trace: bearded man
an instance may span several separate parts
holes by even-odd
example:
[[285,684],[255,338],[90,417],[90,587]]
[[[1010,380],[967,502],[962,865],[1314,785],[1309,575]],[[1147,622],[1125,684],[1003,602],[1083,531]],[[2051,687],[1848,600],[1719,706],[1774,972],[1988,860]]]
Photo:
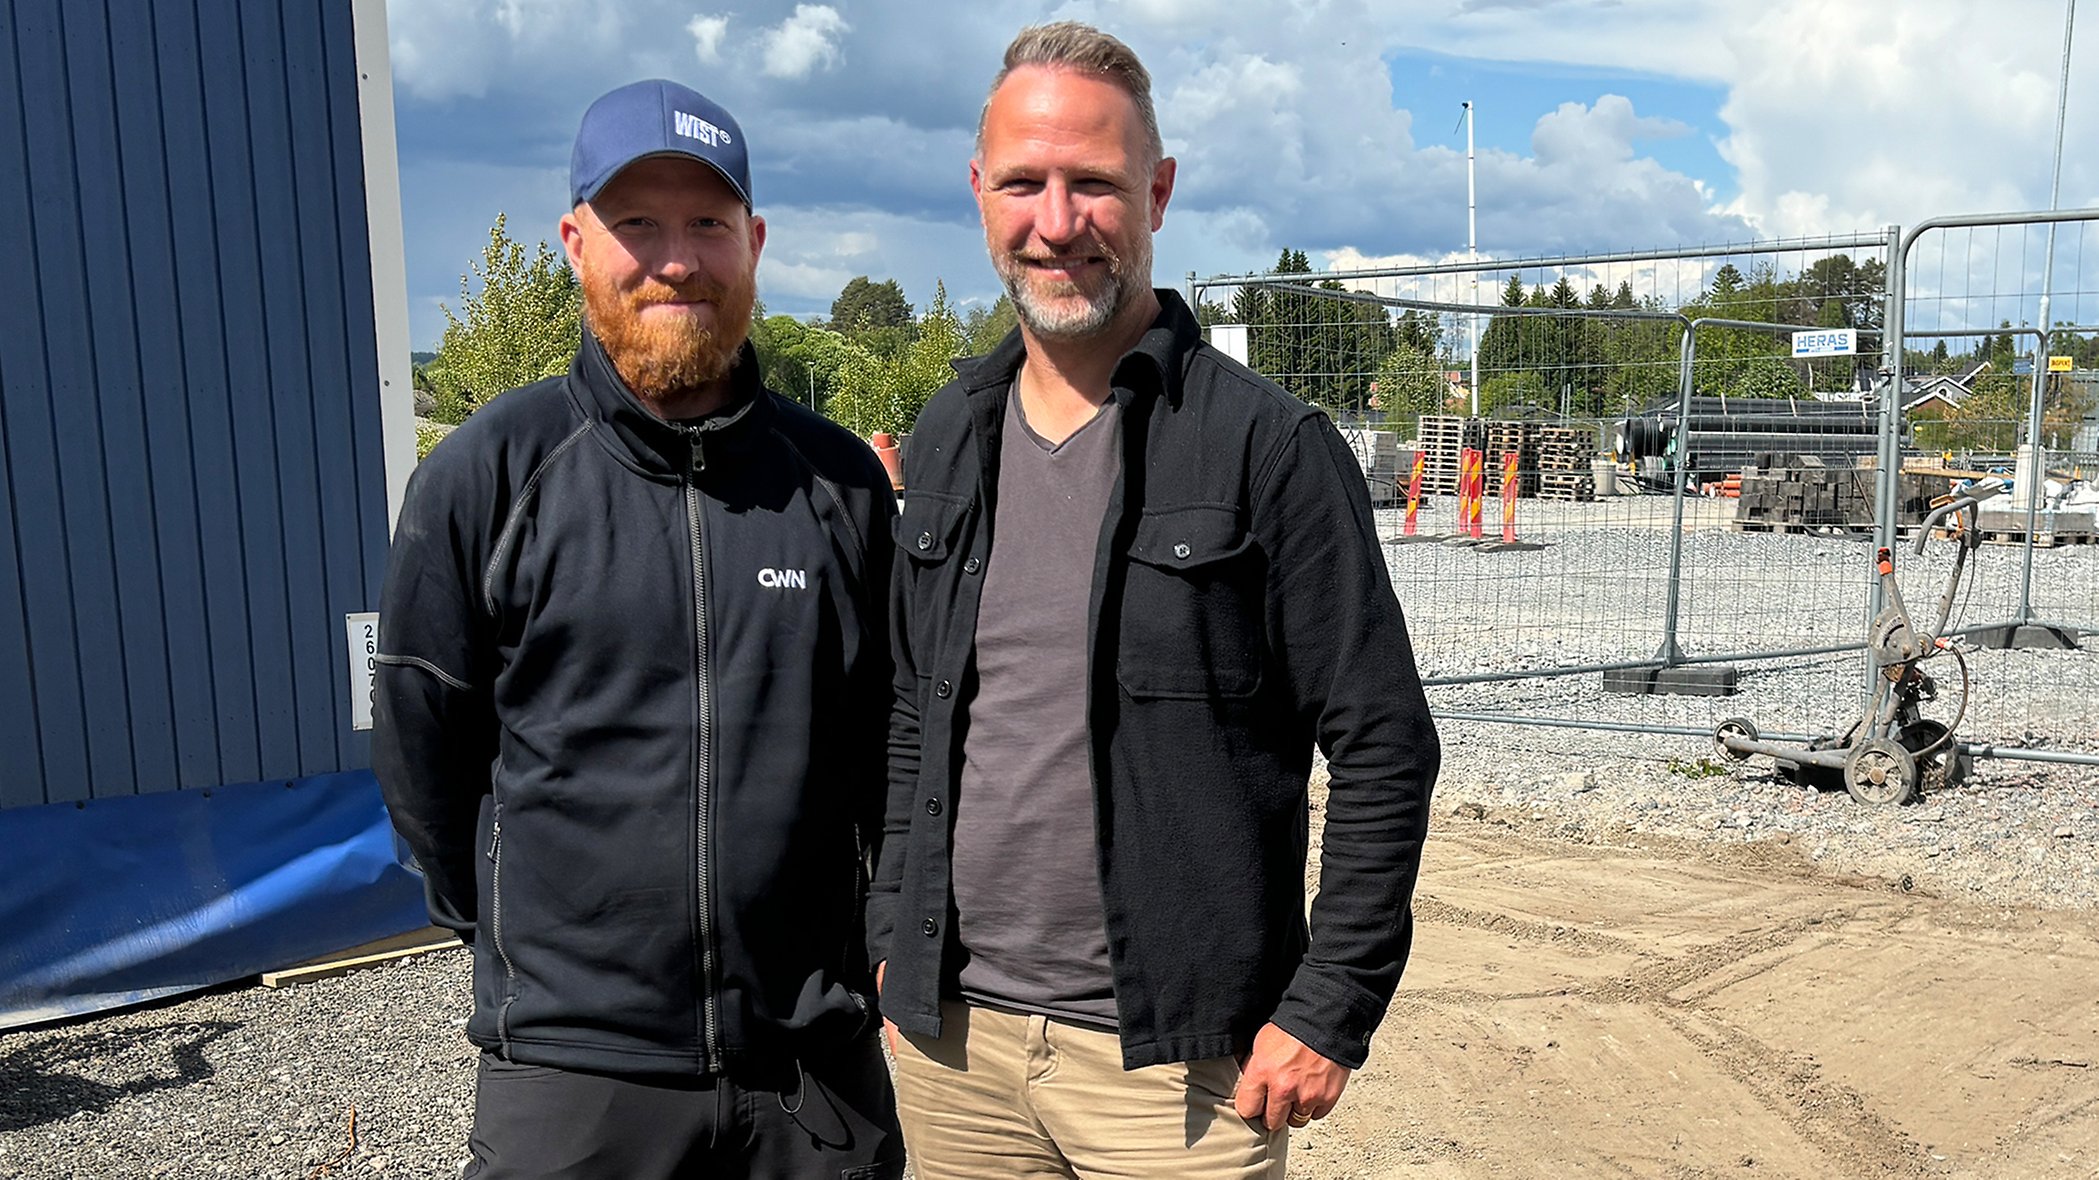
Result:
[[676,83],[648,80],[607,93],[585,112],[571,158],[572,207],[559,230],[587,303],[582,341],[568,373],[494,397],[416,469],[397,527],[382,599],[373,757],[395,824],[424,871],[432,917],[474,945],[474,1003],[466,1034],[481,1050],[468,1177],[897,1177],[903,1167],[858,918],[878,830],[889,661],[884,617],[894,506],[885,471],[859,439],[763,387],[748,335],[766,223],[752,213],[744,132],[720,106]]
[[[891,628],[897,667],[886,836],[868,913],[885,1014],[894,1024],[900,1119],[920,1180],[984,1177],[1279,1178],[1289,1130],[1330,1113],[1384,1013],[1410,948],[1410,907],[1440,751],[1359,470],[1329,418],[1207,345],[1187,304],[1151,283],[1152,244],[1175,184],[1176,162],[1164,155],[1145,68],[1123,42],[1082,24],[1028,28],[1011,44],[982,112],[971,176],[993,264],[1018,310],[1018,329],[925,405],[908,455]],[[1315,744],[1331,767],[1319,894],[1305,917],[1309,774]]]

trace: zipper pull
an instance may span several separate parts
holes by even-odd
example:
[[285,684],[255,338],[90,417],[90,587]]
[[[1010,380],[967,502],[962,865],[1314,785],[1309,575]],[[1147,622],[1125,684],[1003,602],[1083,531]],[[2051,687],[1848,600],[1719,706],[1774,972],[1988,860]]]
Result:
[[492,821],[491,841],[488,849],[487,858],[494,863],[498,858],[500,843],[500,817]]
[[704,474],[706,463],[702,438],[697,431],[690,431],[688,437],[691,454],[688,475],[691,480],[697,482]]

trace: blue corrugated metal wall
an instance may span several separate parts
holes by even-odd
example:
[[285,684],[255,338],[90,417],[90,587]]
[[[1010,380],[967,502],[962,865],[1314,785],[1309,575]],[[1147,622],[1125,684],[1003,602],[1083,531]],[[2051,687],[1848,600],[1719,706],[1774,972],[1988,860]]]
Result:
[[343,614],[375,608],[386,544],[385,493],[351,13],[345,0],[8,0],[0,6],[0,261],[0,592],[0,808],[305,776],[368,766],[368,742],[350,728]]

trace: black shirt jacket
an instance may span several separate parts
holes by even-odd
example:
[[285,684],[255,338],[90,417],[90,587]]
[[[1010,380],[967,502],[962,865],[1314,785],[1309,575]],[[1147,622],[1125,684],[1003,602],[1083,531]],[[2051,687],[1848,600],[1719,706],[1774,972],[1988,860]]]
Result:
[[[1440,750],[1358,465],[1329,418],[1203,342],[1197,322],[1177,294],[1160,290],[1161,315],[1114,371],[1112,394],[1124,412],[1124,465],[1102,528],[1091,591],[1088,700],[1095,839],[1126,1068],[1246,1052],[1260,1026],[1271,1021],[1332,1061],[1359,1068],[1411,951],[1411,904]],[[957,363],[958,376],[925,406],[906,448],[906,500],[895,530],[890,629],[895,671],[884,840],[867,912],[870,957],[887,962],[882,1009],[903,1031],[936,1036],[962,951],[955,943],[948,859],[967,714],[981,573],[995,543],[997,460],[1005,401],[1025,352],[1016,330],[988,357]],[[1305,918],[1309,772],[1315,743],[1330,765],[1320,889]]]

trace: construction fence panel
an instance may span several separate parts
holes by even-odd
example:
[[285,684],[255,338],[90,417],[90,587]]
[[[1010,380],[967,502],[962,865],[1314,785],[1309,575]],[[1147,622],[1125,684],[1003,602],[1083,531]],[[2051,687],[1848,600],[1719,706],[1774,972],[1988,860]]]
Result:
[[[1934,219],[1905,235],[1900,270],[1905,467],[1956,480],[1993,477],[2009,481],[2009,489],[1980,507],[1969,578],[1949,607],[1949,628],[1968,633],[1963,666],[1948,669],[1946,695],[1967,705],[1960,728],[1964,739],[2032,750],[2099,755],[2099,460],[2099,242],[2099,214],[2087,211]],[[1923,559],[1911,557],[1904,588],[1912,610],[1935,610],[1952,544],[1935,538]]]
[[[1839,238],[1525,261],[1411,265],[1347,272],[1191,278],[1191,294],[1205,323],[1244,325],[1227,334],[1255,368],[1334,415],[1356,447],[1379,510],[1388,556],[1438,715],[1690,737],[1740,714],[1769,734],[1840,734],[1860,712],[1868,685],[1867,630],[1880,603],[1874,541],[1892,527],[1907,541],[1958,469],[1943,453],[1927,456],[1890,395],[1885,321],[1895,230]],[[1899,557],[1906,602],[1931,611],[1950,572],[1951,545]],[[2017,611],[2024,584],[1978,552],[1968,619]],[[2033,600],[2090,619],[2093,577],[2034,588]],[[2016,708],[1978,711],[1979,739],[2012,745],[2027,740]],[[1978,445],[1990,437],[1974,412],[1963,421]],[[1923,431],[1932,448],[1958,439]],[[2014,413],[1999,434],[2021,428]]]

